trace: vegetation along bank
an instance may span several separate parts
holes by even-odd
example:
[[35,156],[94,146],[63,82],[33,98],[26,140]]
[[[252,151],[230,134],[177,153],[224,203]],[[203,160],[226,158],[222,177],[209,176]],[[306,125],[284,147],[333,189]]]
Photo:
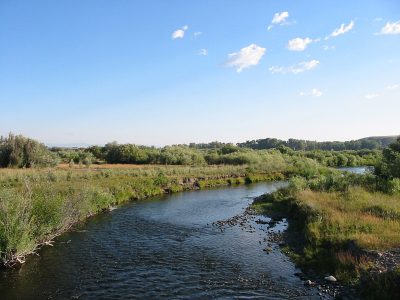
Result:
[[[369,149],[358,149],[360,143],[334,144],[347,150],[321,150],[315,145],[312,151],[309,145],[298,151],[296,140],[280,143],[274,148],[246,147],[240,144],[214,143],[167,146],[161,148],[112,143],[85,148],[49,148],[35,140],[11,134],[0,140],[0,251],[2,266],[12,266],[24,262],[27,255],[36,251],[42,245],[49,244],[56,236],[89,217],[126,201],[186,190],[270,180],[290,179],[290,187],[259,198],[254,204],[258,211],[276,218],[289,217],[291,226],[288,233],[296,231],[301,233],[301,247],[296,247],[288,240],[288,249],[297,263],[304,268],[332,274],[341,282],[358,287],[365,295],[397,293],[395,282],[399,279],[395,250],[399,248],[400,216],[399,199],[400,187],[400,140],[381,150],[373,143]],[[375,167],[375,173],[362,175],[344,174],[329,167],[370,165]],[[327,147],[333,144],[318,145]]]
[[362,299],[398,299],[400,295],[400,138],[383,151],[383,158],[376,166],[374,174],[343,174],[336,172],[314,176],[298,176],[291,178],[289,187],[259,198],[253,204],[257,211],[276,219],[289,218],[289,229],[285,234],[286,244],[285,249],[298,264],[308,273],[318,272],[321,278],[324,274],[331,274],[340,282],[356,288]]

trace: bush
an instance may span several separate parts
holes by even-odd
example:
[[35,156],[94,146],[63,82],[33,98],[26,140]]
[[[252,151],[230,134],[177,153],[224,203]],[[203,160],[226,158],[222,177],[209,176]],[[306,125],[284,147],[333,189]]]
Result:
[[304,190],[308,187],[307,180],[303,177],[297,176],[295,176],[291,178],[289,182],[289,188],[293,190],[294,191],[300,191]]
[[0,137],[0,167],[11,167],[24,168],[36,167],[55,166],[58,162],[56,155],[48,150],[46,146],[32,139],[17,135],[10,134],[7,138]]

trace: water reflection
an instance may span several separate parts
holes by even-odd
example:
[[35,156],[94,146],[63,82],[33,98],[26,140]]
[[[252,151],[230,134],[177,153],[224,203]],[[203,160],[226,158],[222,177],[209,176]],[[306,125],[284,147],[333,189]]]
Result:
[[255,230],[251,232],[235,226],[222,231],[211,224],[214,222],[230,218],[243,212],[255,196],[275,190],[285,183],[279,182],[228,188],[181,193],[128,204],[109,213],[97,216],[75,230],[58,238],[54,247],[47,247],[42,250],[39,257],[31,257],[21,269],[2,272],[0,280],[0,294],[2,299],[41,299],[45,298],[68,299],[72,298],[87,299],[129,299],[138,298],[155,299],[254,298],[312,298],[316,291],[305,288],[300,280],[293,275],[296,271],[294,266],[278,249],[268,254],[262,251],[266,234],[262,224],[254,224]]

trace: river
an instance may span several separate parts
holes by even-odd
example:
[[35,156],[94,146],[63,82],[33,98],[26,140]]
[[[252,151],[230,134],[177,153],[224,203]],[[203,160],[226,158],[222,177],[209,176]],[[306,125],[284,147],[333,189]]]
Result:
[[[257,195],[273,191],[286,183],[272,182],[179,193],[130,203],[110,212],[96,216],[56,239],[53,247],[47,246],[40,250],[40,256],[31,256],[20,269],[1,271],[0,276],[0,299],[7,299],[211,299],[284,299],[289,298],[304,299],[317,298],[317,290],[304,287],[303,282],[293,274],[299,271],[281,251],[277,245],[272,245],[272,252],[262,251],[267,245],[265,238],[268,234],[267,225],[251,221],[250,227],[233,226],[222,229],[212,224],[242,213]],[[284,230],[287,224],[279,222],[271,231]]]
[[370,166],[359,166],[357,167],[338,167],[337,169],[339,170],[348,172],[358,174],[364,174],[369,173],[367,172],[373,173],[374,169],[374,167]]

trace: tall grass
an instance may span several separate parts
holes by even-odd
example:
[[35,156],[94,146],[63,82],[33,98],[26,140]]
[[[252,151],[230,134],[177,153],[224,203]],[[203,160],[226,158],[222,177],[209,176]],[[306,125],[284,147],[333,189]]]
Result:
[[55,236],[71,227],[75,223],[125,201],[149,197],[161,194],[208,187],[266,180],[283,179],[288,166],[283,163],[280,167],[274,166],[213,166],[201,167],[179,166],[157,166],[138,168],[121,168],[105,169],[89,168],[53,169],[0,169],[0,255],[3,265],[12,265],[18,262],[23,262],[26,255],[34,251],[39,245],[50,242]]
[[333,171],[331,174],[323,175],[307,179],[297,176],[292,178],[288,188],[280,190],[270,195],[265,195],[257,200],[254,205],[259,212],[273,217],[289,217],[291,221],[290,226],[297,245],[291,242],[292,255],[296,262],[301,266],[331,273],[344,282],[357,284],[361,275],[366,273],[373,265],[372,251],[387,251],[400,247],[400,193],[390,194],[376,191],[372,175],[363,175],[341,174]]
[[389,195],[378,192],[369,192],[360,187],[351,187],[347,192],[319,192],[308,190],[300,191],[296,196],[299,205],[304,206],[308,209],[313,211],[318,216],[310,220],[307,224],[307,238],[315,244],[320,244],[329,243],[336,244],[343,243],[349,240],[354,242],[361,248],[369,250],[384,250],[394,248],[400,246],[400,195]]

